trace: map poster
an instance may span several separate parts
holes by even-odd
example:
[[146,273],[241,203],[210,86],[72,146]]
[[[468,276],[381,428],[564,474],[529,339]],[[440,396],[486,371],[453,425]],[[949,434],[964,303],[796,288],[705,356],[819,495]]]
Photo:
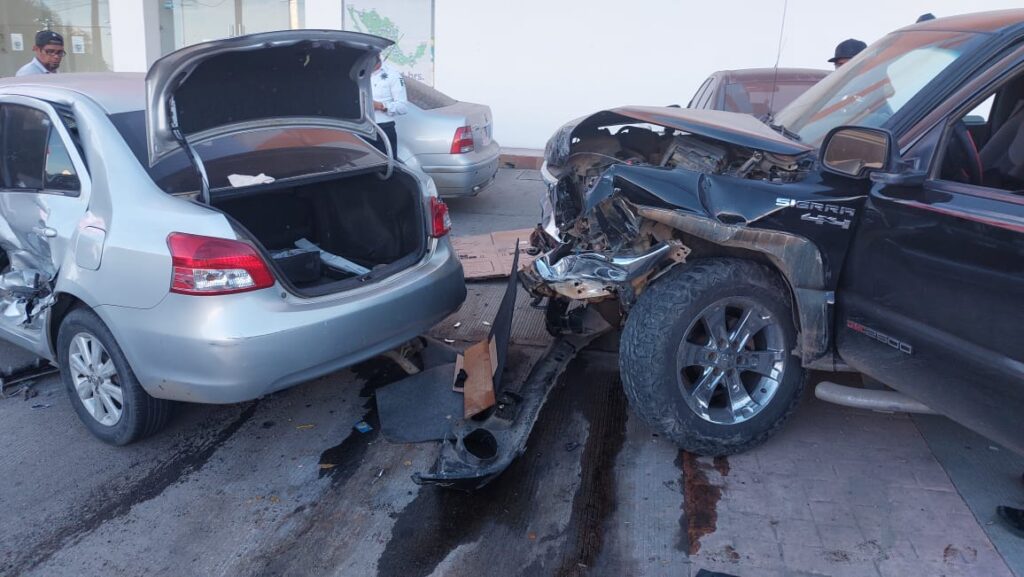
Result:
[[433,26],[433,0],[345,0],[344,5],[344,28],[348,30],[372,34],[393,40],[397,43],[383,54],[389,65],[398,70],[404,75],[432,85],[434,81]]

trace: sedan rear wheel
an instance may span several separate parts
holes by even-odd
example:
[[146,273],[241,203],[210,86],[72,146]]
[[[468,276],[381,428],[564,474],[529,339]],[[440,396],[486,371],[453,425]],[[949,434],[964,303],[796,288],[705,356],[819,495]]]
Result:
[[120,419],[123,411],[123,392],[115,365],[109,353],[99,340],[89,333],[82,332],[75,335],[71,341],[69,359],[71,377],[80,400],[87,411],[96,421],[105,426],[115,426]]
[[84,425],[97,437],[110,444],[124,445],[148,436],[160,430],[169,420],[172,403],[149,395],[141,386],[109,329],[92,311],[84,308],[75,308],[61,322],[57,342],[58,361],[62,378],[74,408]]

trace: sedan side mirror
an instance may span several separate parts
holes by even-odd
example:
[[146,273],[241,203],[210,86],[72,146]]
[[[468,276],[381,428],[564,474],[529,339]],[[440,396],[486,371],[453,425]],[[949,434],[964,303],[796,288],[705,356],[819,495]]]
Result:
[[821,149],[821,162],[824,169],[830,172],[859,179],[865,178],[870,172],[890,170],[894,164],[892,156],[894,152],[893,135],[887,130],[855,126],[843,126],[833,129],[824,139]]

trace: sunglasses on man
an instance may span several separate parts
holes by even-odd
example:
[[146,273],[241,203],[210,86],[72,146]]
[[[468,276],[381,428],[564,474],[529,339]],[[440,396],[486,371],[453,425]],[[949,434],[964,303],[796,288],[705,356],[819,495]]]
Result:
[[66,51],[62,49],[42,49],[43,53],[48,56],[56,56],[63,57],[66,55]]

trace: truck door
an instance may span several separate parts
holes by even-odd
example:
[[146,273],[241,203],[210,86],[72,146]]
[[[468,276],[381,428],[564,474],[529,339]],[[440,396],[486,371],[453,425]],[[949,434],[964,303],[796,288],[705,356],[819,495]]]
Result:
[[[853,367],[917,399],[969,427],[1017,451],[1024,452],[1024,316],[1024,177],[1024,68],[1017,66],[987,89],[967,99],[921,141],[933,138],[934,153],[924,167],[929,175],[922,186],[874,184],[837,290],[837,345],[840,355]],[[992,132],[979,139],[967,135],[965,118],[984,114]]]

